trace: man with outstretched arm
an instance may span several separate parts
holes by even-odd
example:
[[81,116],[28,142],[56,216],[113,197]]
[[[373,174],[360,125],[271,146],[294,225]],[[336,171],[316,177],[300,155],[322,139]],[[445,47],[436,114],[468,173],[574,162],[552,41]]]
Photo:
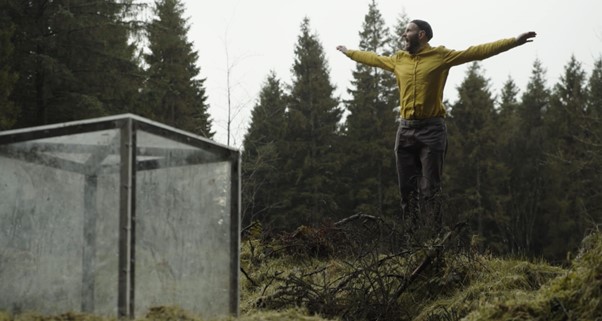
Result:
[[433,222],[435,228],[438,232],[442,228],[441,202],[436,197],[440,195],[443,164],[447,148],[447,132],[445,122],[445,109],[443,105],[443,92],[448,73],[451,67],[473,61],[485,59],[533,40],[537,33],[530,31],[517,36],[471,47],[464,50],[451,50],[442,46],[432,47],[429,42],[433,36],[432,27],[424,20],[412,20],[402,35],[406,47],[391,56],[382,56],[372,52],[350,50],[343,46],[337,46],[337,49],[353,60],[366,65],[380,68],[394,73],[397,79],[400,97],[400,123],[395,142],[395,151],[403,219],[406,223],[414,225],[418,222],[420,203]]

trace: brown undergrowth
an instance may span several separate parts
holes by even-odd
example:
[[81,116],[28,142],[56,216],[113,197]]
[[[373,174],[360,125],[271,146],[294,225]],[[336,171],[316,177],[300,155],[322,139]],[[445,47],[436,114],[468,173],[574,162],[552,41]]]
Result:
[[243,239],[242,267],[247,276],[242,281],[243,297],[241,306],[243,313],[260,310],[267,311],[301,307],[310,313],[343,320],[418,320],[597,320],[602,315],[601,294],[602,238],[597,230],[585,239],[580,255],[574,260],[570,268],[554,266],[542,261],[532,261],[513,258],[503,258],[477,252],[478,247],[461,243],[465,239],[470,239],[461,228],[456,227],[448,232],[419,243],[406,240],[400,227],[380,219],[366,217],[347,222],[343,225],[333,224],[317,227],[300,227],[297,231],[265,239],[255,237]]

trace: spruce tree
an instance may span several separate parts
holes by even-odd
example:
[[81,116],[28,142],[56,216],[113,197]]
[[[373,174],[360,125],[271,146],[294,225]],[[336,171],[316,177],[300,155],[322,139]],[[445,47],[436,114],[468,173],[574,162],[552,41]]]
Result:
[[[595,61],[594,66],[588,81],[588,105],[587,105],[589,120],[594,124],[602,124],[602,56]],[[602,139],[597,139],[597,141],[602,141]],[[602,128],[597,126],[595,127]],[[598,135],[595,136],[599,137]]]
[[542,204],[546,179],[542,165],[545,161],[545,153],[544,146],[547,136],[542,123],[546,112],[549,108],[550,92],[546,85],[546,72],[540,61],[536,60],[533,65],[532,73],[526,89],[522,96],[516,112],[518,122],[516,126],[518,130],[513,135],[512,143],[515,156],[511,164],[510,183],[511,200],[507,209],[511,219],[509,223],[510,231],[508,238],[509,245],[513,251],[528,254],[536,254],[540,249],[541,240],[544,236],[537,227],[542,225],[541,218]]
[[[404,33],[410,21],[410,19],[404,12],[397,17],[397,20],[390,33],[388,42],[389,52],[394,53],[400,50],[405,46],[404,41],[401,37]],[[391,74],[384,83],[385,87],[385,98],[390,104],[395,106],[394,108],[397,115],[395,115],[396,119],[399,119],[400,110],[399,101],[399,89],[397,83],[397,79]]]
[[283,202],[281,192],[281,188],[286,184],[282,180],[282,170],[283,160],[281,154],[284,135],[286,128],[285,117],[286,101],[281,82],[272,71],[268,76],[259,94],[259,99],[251,114],[250,126],[244,138],[242,158],[242,177],[243,219],[246,224],[256,220],[271,225],[274,217],[278,217]]
[[12,69],[12,57],[14,49],[11,40],[15,29],[14,25],[5,12],[5,8],[0,8],[0,131],[12,128],[13,125],[18,115],[18,111],[17,107],[9,97],[17,80],[17,75]]
[[395,52],[404,48],[405,44],[402,38],[403,33],[405,33],[406,28],[410,21],[410,19],[405,12],[398,16],[395,24],[390,35],[389,44],[391,52]]
[[585,230],[587,218],[587,210],[584,205],[589,195],[584,194],[585,188],[592,180],[587,174],[587,167],[589,157],[587,149],[579,138],[584,135],[584,124],[587,102],[586,77],[581,65],[573,56],[567,64],[559,82],[554,86],[549,107],[544,119],[547,130],[546,151],[546,177],[551,178],[545,185],[546,190],[544,214],[548,223],[546,227],[546,243],[542,244],[544,256],[555,259],[563,258],[566,252],[577,248]]
[[518,97],[519,90],[515,83],[513,79],[509,77],[507,81],[504,84],[501,91],[500,100],[498,111],[498,116],[497,118],[499,126],[504,128],[511,129],[516,127],[517,121]]
[[157,121],[210,138],[215,134],[211,130],[211,123],[208,112],[207,98],[204,86],[205,79],[200,77],[200,68],[196,65],[199,57],[197,52],[193,50],[193,44],[186,39],[189,27],[183,16],[184,8],[180,0],[160,0],[155,2],[155,18],[147,27],[149,46],[149,53],[145,55],[145,60],[148,65],[145,92],[146,109],[141,113]]
[[496,116],[494,120],[494,125],[498,134],[495,138],[496,147],[493,151],[495,159],[499,160],[499,165],[497,169],[499,186],[497,184],[495,193],[492,197],[497,205],[494,209],[495,221],[502,239],[506,241],[500,244],[508,244],[513,235],[510,226],[512,211],[507,211],[512,201],[511,173],[512,169],[516,162],[517,154],[515,142],[515,138],[517,137],[518,127],[517,111],[518,107],[518,94],[519,90],[512,78],[509,77],[505,83],[501,91],[500,100]]
[[22,111],[17,122],[19,127],[66,121],[128,111],[135,100],[142,83],[134,55],[135,47],[130,41],[133,30],[131,23],[125,21],[134,14],[136,8],[128,1],[86,1],[82,0],[58,1],[28,1],[6,0],[7,13],[15,25],[13,43],[15,48],[13,66],[19,77],[11,96],[13,100]]
[[51,18],[55,16],[60,17],[57,4],[46,2],[9,0],[4,3],[7,12],[15,27],[13,38],[14,52],[12,64],[14,69],[19,74],[19,79],[15,85],[10,97],[22,111],[15,125],[17,127],[25,127],[44,124],[55,121],[53,116],[60,117],[64,112],[69,95],[75,92],[75,83],[73,74],[56,53],[56,48],[60,46],[55,40],[57,34],[69,32],[66,30],[61,30]]
[[496,217],[499,232],[502,234],[508,252],[518,254],[533,254],[537,252],[538,232],[537,228],[540,224],[540,217],[544,178],[542,168],[544,154],[543,147],[545,139],[545,133],[542,126],[543,114],[548,107],[550,94],[545,83],[545,71],[542,67],[540,61],[536,60],[533,65],[532,74],[520,102],[516,102],[517,88],[505,86],[502,95],[502,103],[499,117],[498,138],[498,150],[495,157],[502,161],[505,171],[499,173],[503,183],[498,186],[500,199]]
[[[381,69],[360,64],[356,64],[352,82],[354,88],[348,90],[352,98],[346,102],[349,113],[346,119],[345,138],[342,146],[345,164],[342,177],[345,181],[344,190],[341,194],[347,196],[344,200],[344,210],[382,215],[386,212],[392,214],[399,210],[398,194],[393,149],[396,127],[396,120],[399,116],[396,101],[390,98],[392,91],[398,98],[394,74]],[[372,1],[365,17],[360,37],[359,49],[378,53],[384,55],[390,55],[388,48],[390,42],[389,31],[375,1]]]
[[[399,15],[390,35],[389,40],[389,52],[394,53],[404,48],[405,44],[401,37],[410,21],[410,18],[404,13]],[[390,104],[394,105],[395,110],[397,113],[396,117],[398,118],[400,111],[400,99],[398,86],[396,78],[391,74],[388,81],[385,82],[387,90],[386,91],[386,100],[390,102]]]
[[591,182],[584,193],[587,197],[586,207],[588,211],[589,220],[592,222],[602,222],[602,208],[598,205],[602,203],[602,193],[600,187],[602,184],[602,158],[602,65],[602,56],[594,62],[594,67],[589,78],[587,87],[588,91],[587,115],[585,124],[586,129],[582,138],[589,155],[589,162],[586,175],[591,178]]
[[458,88],[459,99],[452,107],[449,122],[449,149],[447,160],[446,175],[447,181],[445,190],[451,195],[448,206],[452,215],[460,217],[456,219],[468,220],[479,236],[485,238],[488,244],[494,244],[499,242],[499,233],[493,233],[495,226],[493,215],[495,188],[498,177],[496,173],[499,162],[494,159],[496,129],[492,126],[495,112],[493,99],[490,92],[488,80],[481,74],[480,65],[476,62],[470,65],[464,80]]
[[282,155],[286,161],[282,169],[283,176],[288,184],[287,188],[283,188],[285,204],[282,215],[286,215],[284,223],[290,227],[300,224],[316,224],[328,217],[332,217],[337,210],[336,198],[336,174],[340,167],[340,159],[335,152],[338,141],[338,126],[342,112],[334,95],[334,87],[330,80],[329,71],[322,46],[317,35],[311,32],[309,19],[305,18],[301,25],[301,30],[295,49],[295,59],[292,68],[293,78],[287,108],[287,131],[285,135],[286,149]]

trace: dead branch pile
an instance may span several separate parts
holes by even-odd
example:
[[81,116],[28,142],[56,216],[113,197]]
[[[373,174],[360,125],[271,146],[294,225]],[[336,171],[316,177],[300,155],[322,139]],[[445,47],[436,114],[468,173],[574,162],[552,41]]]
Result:
[[[316,228],[303,226],[292,233],[282,235],[264,246],[261,252],[263,256],[283,256],[296,258],[296,267],[286,272],[282,268],[262,275],[260,281],[254,279],[255,274],[244,271],[258,296],[252,307],[275,310],[296,307],[306,308],[309,312],[345,320],[408,320],[422,304],[415,299],[433,296],[449,287],[449,282],[461,282],[464,264],[452,269],[448,263],[451,251],[457,251],[457,236],[462,230],[462,224],[421,244],[417,244],[409,239],[400,224],[364,214],[358,214],[343,220]],[[262,260],[254,259],[255,265]]]

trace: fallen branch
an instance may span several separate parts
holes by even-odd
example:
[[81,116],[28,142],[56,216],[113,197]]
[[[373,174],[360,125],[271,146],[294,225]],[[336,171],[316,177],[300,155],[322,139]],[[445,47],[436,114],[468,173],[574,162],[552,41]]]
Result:
[[248,274],[241,266],[240,269],[240,270],[243,274],[251,283],[254,287],[257,287],[258,285]]
[[374,216],[361,213],[358,213],[341,220],[334,223],[334,226],[338,226],[343,225],[349,222],[360,219],[369,219],[375,221],[382,220],[381,218]]

